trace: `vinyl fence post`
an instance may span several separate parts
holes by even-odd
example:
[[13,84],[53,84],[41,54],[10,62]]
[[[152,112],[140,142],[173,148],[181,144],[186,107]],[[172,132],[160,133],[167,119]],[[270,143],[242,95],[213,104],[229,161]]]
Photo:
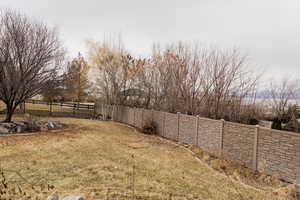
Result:
[[222,156],[223,152],[223,142],[224,138],[223,140],[224,136],[224,128],[225,120],[223,119],[220,120],[221,122],[220,137],[220,147],[219,148],[220,152],[220,156]]
[[104,120],[104,106],[105,105],[101,104],[101,112],[102,120]]
[[117,122],[120,120],[118,119],[119,113],[119,106],[117,105],[115,105],[115,121]]
[[151,114],[151,119],[153,123],[154,120],[154,109],[152,107]]
[[258,145],[259,129],[259,125],[256,125],[255,128],[254,140],[253,155],[253,164],[252,168],[255,170],[257,170],[257,155]]
[[177,127],[178,131],[177,129],[178,134],[177,137],[177,141],[179,141],[179,137],[180,131],[179,132],[180,118],[180,112],[177,112]]
[[112,118],[111,116],[112,121],[116,120],[114,119],[115,117],[115,113],[114,115],[115,109],[115,105],[113,105],[112,108]]
[[136,108],[134,107],[133,109],[134,113],[133,126],[137,125],[136,124],[135,122],[136,120],[135,121],[136,113]]
[[197,115],[196,118],[196,145],[198,148],[198,139],[199,125],[199,115]]
[[166,118],[166,114],[167,113],[163,112],[163,131],[162,135],[164,138],[166,134],[165,133],[165,124]]
[[144,108],[142,108],[142,113],[141,126],[140,128],[143,128],[144,124]]

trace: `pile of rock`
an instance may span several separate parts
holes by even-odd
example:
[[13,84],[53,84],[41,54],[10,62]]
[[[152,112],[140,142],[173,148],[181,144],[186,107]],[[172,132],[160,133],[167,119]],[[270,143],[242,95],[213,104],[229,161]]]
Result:
[[54,121],[16,121],[8,123],[3,122],[1,123],[0,124],[0,135],[3,134],[12,134],[17,133],[30,132],[45,131],[49,130],[62,128],[66,126],[66,124],[56,120],[52,120]]

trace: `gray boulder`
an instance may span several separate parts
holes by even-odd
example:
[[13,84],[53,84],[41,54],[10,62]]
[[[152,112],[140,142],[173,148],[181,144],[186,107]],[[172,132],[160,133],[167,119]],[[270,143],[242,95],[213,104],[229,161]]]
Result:
[[55,127],[54,123],[51,121],[49,123],[48,121],[48,126],[50,129],[54,129]]
[[51,195],[47,197],[47,200],[60,200],[58,195],[54,194],[55,195]]
[[85,199],[81,196],[77,195],[69,195],[71,196],[67,196],[61,199],[62,200],[83,200]]
[[0,134],[7,134],[18,133],[27,132],[46,131],[50,129],[61,128],[62,128],[66,126],[66,124],[62,123],[61,122],[57,120],[53,120],[54,121],[16,121],[9,123],[3,123],[5,122],[0,123]]
[[1,122],[1,126],[6,128],[10,130],[11,129],[15,128],[16,126],[16,124],[12,123],[3,122],[2,124]]
[[1,125],[0,126],[0,134],[9,134],[10,133],[9,129]]
[[27,129],[27,123],[23,121],[17,121],[13,123],[16,125],[16,129],[15,127],[17,133],[25,132]]
[[64,125],[59,121],[58,120],[54,120],[53,122],[52,120],[52,125],[53,123],[54,127],[58,128],[62,128]]

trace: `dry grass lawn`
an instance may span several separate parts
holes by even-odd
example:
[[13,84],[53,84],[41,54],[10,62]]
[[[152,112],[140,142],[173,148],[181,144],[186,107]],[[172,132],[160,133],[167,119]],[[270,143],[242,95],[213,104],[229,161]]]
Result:
[[158,137],[143,134],[128,126],[112,122],[103,122],[90,120],[66,118],[57,118],[60,120],[72,124],[68,129],[48,132],[30,136],[16,136],[0,137],[0,164],[10,182],[25,187],[32,185],[50,184],[55,186],[55,190],[59,195],[74,194],[80,194],[90,199],[201,199],[205,200],[212,199],[218,200],[225,199],[253,199],[257,200],[266,199],[281,199],[270,192],[251,188],[237,182],[233,182],[227,177],[211,169],[204,164],[198,161],[188,152],[169,143]]

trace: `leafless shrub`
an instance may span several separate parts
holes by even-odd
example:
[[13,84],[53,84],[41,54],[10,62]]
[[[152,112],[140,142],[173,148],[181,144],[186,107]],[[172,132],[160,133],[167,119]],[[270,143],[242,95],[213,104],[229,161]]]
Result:
[[283,122],[287,122],[291,118],[290,114],[293,112],[289,112],[291,107],[292,102],[291,101],[297,98],[296,94],[298,94],[300,90],[299,81],[285,78],[280,83],[276,83],[273,81],[271,81],[269,89],[269,91],[271,99],[271,103],[272,113],[273,113],[275,118],[277,118],[280,123]]
[[157,127],[156,123],[152,120],[147,120],[143,126],[142,128],[142,132],[146,134],[156,134],[157,132]]
[[[10,183],[6,176],[3,169],[1,167],[0,170],[0,199],[3,200],[10,200],[14,199],[27,200],[40,200],[45,199],[45,194],[49,193],[50,192],[54,189],[54,186],[49,184],[33,185],[31,184],[25,179],[26,181],[29,185],[25,188],[15,183]],[[18,172],[17,174],[20,176]],[[23,179],[25,178],[23,177],[21,176]]]

